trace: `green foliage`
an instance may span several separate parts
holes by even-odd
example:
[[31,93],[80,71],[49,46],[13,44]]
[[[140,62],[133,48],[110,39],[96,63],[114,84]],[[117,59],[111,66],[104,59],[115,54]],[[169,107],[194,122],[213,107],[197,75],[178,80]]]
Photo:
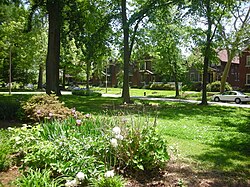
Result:
[[39,187],[43,186],[56,187],[62,186],[62,181],[65,179],[61,178],[54,178],[56,179],[51,178],[52,174],[50,170],[42,169],[44,170],[38,169],[34,169],[36,170],[30,169],[26,170],[23,175],[16,180],[15,184],[19,187]]
[[56,119],[62,120],[72,116],[79,118],[82,116],[80,112],[75,111],[75,109],[70,109],[64,106],[64,104],[60,102],[56,96],[54,95],[33,95],[27,102],[22,105],[24,112],[28,119],[35,121],[40,121]]
[[154,83],[150,85],[150,89],[153,90],[175,90],[175,89],[172,85],[168,84],[160,83]]
[[[214,81],[216,82],[209,83],[207,86],[207,91],[214,92],[220,92],[221,82],[219,81]],[[229,91],[233,89],[232,88],[230,84],[226,82],[225,87],[225,91]]]
[[10,99],[6,97],[5,96],[5,100],[0,100],[0,119],[9,120],[17,119],[19,110],[20,108],[20,103],[19,101],[15,101]]
[[124,185],[124,180],[119,176],[116,176],[112,177],[102,177],[94,181],[93,184],[96,187],[124,187],[125,183]]
[[11,158],[10,156],[13,151],[11,145],[10,140],[9,142],[10,134],[5,130],[0,130],[0,151],[1,149],[0,154],[0,171],[2,171],[6,170],[11,166],[12,162]]
[[74,95],[83,96],[87,96],[100,97],[102,94],[101,93],[86,89],[83,89],[79,90],[73,90],[72,93]]
[[[21,128],[15,129],[10,129],[13,136],[9,139],[13,145],[13,149],[23,155],[22,164],[23,169],[29,168],[33,170],[29,175],[37,175],[32,172],[39,168],[49,170],[51,177],[58,176],[66,176],[73,177],[80,171],[86,175],[86,183],[94,183],[98,186],[122,186],[124,181],[119,177],[110,178],[104,175],[105,171],[114,168],[120,167],[120,169],[127,168],[134,170],[149,170],[163,167],[169,158],[167,152],[166,142],[158,133],[155,126],[146,121],[142,121],[136,122],[132,119],[128,121],[123,118],[94,118],[89,115],[85,115],[85,117],[80,121],[73,118],[62,121],[55,121],[47,122],[41,125],[31,126],[26,125]],[[99,180],[100,176],[106,177]],[[22,183],[26,184],[25,179]]]
[[[127,167],[131,169],[138,170],[149,170],[162,168],[165,166],[166,162],[169,158],[166,140],[160,136],[156,129],[155,125],[150,123],[149,121],[132,120],[128,122],[121,126],[122,130],[121,135],[125,138],[121,140],[117,139],[118,143],[118,146],[114,148],[115,161],[119,162],[119,167]],[[123,121],[127,121],[124,118]]]
[[182,89],[184,90],[182,91],[201,91],[202,89],[202,82],[193,82],[189,83],[185,85],[184,85]]

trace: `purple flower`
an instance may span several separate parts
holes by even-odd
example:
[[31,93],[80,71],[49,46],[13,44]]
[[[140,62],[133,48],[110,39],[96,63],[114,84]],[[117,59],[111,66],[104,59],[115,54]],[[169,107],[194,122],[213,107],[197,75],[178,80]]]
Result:
[[76,112],[75,108],[73,108],[71,112],[73,114],[77,113]]
[[79,119],[76,120],[76,125],[79,126],[81,125],[81,120]]

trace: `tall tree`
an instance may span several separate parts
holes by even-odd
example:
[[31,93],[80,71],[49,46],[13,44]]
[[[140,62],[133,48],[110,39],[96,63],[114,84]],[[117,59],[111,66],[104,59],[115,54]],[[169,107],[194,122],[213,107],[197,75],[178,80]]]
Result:
[[[221,93],[225,91],[225,85],[230,69],[231,64],[233,60],[236,56],[238,54],[240,54],[240,51],[249,45],[250,41],[249,34],[250,36],[250,10],[249,3],[248,4],[243,2],[236,2],[235,6],[229,7],[229,11],[232,17],[226,18],[220,24],[219,30],[220,32],[222,46],[226,49],[227,53],[227,62],[222,74],[221,79],[221,84],[220,91]],[[229,29],[228,28],[230,24],[231,22],[231,26]],[[229,30],[228,32],[227,29]]]
[[48,14],[49,27],[48,32],[48,46],[46,64],[46,94],[50,94],[54,92],[56,95],[60,95],[59,82],[59,71],[60,49],[60,41],[61,19],[61,11],[64,4],[64,2],[60,0],[30,0],[30,13],[28,17],[27,29],[28,33],[31,30],[32,26],[32,19],[35,13],[39,9]]
[[[228,3],[223,1],[207,0],[195,0],[191,1],[191,12],[192,12],[196,15],[198,15],[198,19],[204,22],[205,22],[206,29],[204,30],[205,36],[205,40],[203,43],[203,51],[202,51],[204,56],[203,69],[203,73],[202,96],[202,100],[201,104],[203,105],[207,105],[207,87],[206,89],[208,78],[208,68],[213,51],[213,45],[214,45],[213,41],[218,28],[218,25],[222,18],[225,14],[225,10]],[[197,23],[196,21],[196,25],[198,25]]]
[[134,4],[129,4],[134,8],[129,8],[134,10],[132,11],[127,11],[128,9],[127,4],[128,4],[127,0],[121,0],[120,4],[121,8],[122,25],[123,35],[123,70],[124,74],[123,79],[123,88],[122,93],[123,101],[127,103],[131,102],[130,101],[129,86],[129,68],[130,60],[135,40],[138,29],[142,20],[152,13],[157,9],[160,8],[165,8],[170,5],[175,3],[179,3],[180,2],[166,1],[157,0],[143,1],[135,1]]
[[179,11],[177,6],[169,7],[169,10],[165,9],[156,12],[151,20],[153,26],[151,26],[151,36],[154,43],[154,50],[156,55],[156,59],[154,66],[156,71],[161,74],[165,76],[169,77],[169,80],[174,81],[175,85],[176,95],[177,98],[179,95],[179,83],[181,79],[185,73],[186,66],[184,66],[184,61],[182,57],[181,50],[181,46],[180,44],[183,39],[184,30],[181,21]]

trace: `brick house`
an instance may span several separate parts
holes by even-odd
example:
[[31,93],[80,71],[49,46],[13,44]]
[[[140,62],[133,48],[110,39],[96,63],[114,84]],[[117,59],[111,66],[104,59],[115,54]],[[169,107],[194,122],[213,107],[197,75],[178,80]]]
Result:
[[[227,51],[225,50],[220,50],[218,53],[218,57],[219,63],[217,64],[211,64],[208,69],[208,83],[209,83],[216,81],[220,81],[221,79],[222,74],[228,60],[227,59]],[[232,62],[231,65],[229,73],[227,78],[227,82],[233,87],[235,88],[239,88],[240,87],[239,83],[240,81],[239,77],[240,77],[239,69],[240,65],[239,57],[235,57]],[[202,71],[200,71],[193,67],[192,66],[189,70],[189,80],[192,82],[201,82],[202,80]]]
[[239,70],[240,73],[239,78],[239,87],[244,90],[249,90],[250,88],[250,47],[246,48],[242,51],[242,52],[240,56],[240,60],[238,61],[240,61]]
[[[152,64],[152,60],[150,59],[145,59],[139,62],[130,63],[129,72],[129,82],[130,86],[137,87],[141,87],[145,85],[149,85],[149,83],[157,81],[161,80],[160,79],[159,75],[155,74],[153,71]],[[108,66],[107,70],[102,71],[102,75],[101,78],[97,78],[97,77],[93,75],[93,77],[91,81],[93,85],[97,85],[104,86],[105,84],[106,79],[107,77],[108,86],[110,87],[114,87],[118,86],[119,82],[119,81],[122,81],[122,75],[121,77],[122,72],[122,68],[120,64],[113,63]],[[119,79],[120,76],[120,80]]]
[[[240,73],[240,68],[239,70],[240,64],[239,58],[237,55],[232,61],[230,69],[228,74],[227,81],[232,87],[236,89],[240,88],[240,81],[239,77]],[[220,61],[220,64],[217,66],[214,67],[218,69],[218,75],[217,73],[218,79],[219,81],[221,77],[225,67],[228,60],[228,58],[227,51],[225,49],[218,52],[218,56]]]

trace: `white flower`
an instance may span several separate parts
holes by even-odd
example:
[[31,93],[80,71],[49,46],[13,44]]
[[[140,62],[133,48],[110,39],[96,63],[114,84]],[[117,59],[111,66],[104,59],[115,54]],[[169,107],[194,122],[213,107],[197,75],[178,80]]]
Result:
[[87,118],[91,118],[91,114],[87,113],[89,114],[85,114],[86,119]]
[[78,119],[77,118],[76,123],[79,127],[81,125],[81,121],[82,120]]
[[37,110],[37,113],[38,115],[41,114],[41,110]]
[[124,138],[122,135],[118,134],[114,137],[119,140],[123,140]]
[[111,171],[107,171],[104,175],[106,178],[110,178],[114,177],[115,173],[114,174],[114,170],[109,170]]
[[86,175],[82,172],[78,172],[76,176],[76,178],[80,181],[84,180],[86,177]]
[[65,187],[76,187],[78,185],[78,181],[75,179],[71,181],[67,181],[65,184]]
[[49,115],[49,117],[52,117],[53,115],[54,114],[50,112]]
[[112,146],[115,147],[119,146],[118,145],[117,139],[113,138],[110,140]]
[[119,135],[121,133],[121,129],[118,127],[114,127],[112,130],[114,134]]

